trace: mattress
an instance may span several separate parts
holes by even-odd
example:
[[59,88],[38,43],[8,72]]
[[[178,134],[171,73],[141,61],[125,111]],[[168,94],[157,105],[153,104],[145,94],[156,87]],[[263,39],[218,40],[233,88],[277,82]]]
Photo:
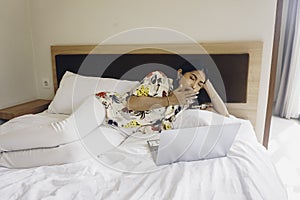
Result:
[[[255,134],[249,121],[232,117],[232,119],[242,124],[235,141],[226,157],[214,159],[189,162],[181,162],[157,167],[154,163],[146,143],[146,139],[158,137],[154,134],[146,136],[140,133],[133,134],[118,147],[88,159],[75,163],[51,166],[44,166],[26,169],[9,169],[0,167],[0,199],[127,199],[186,199],[241,200],[245,199],[262,200],[287,200],[287,194],[265,148],[256,141]],[[51,114],[46,112],[35,115],[26,115],[12,120],[0,128],[5,130],[25,127],[33,124],[40,125],[65,119],[68,115]]]

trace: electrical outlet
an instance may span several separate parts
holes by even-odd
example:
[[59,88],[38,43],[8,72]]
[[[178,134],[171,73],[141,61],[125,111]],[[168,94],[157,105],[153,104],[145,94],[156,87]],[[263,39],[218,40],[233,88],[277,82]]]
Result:
[[49,89],[50,87],[50,83],[49,78],[43,78],[42,81],[42,87],[45,88]]

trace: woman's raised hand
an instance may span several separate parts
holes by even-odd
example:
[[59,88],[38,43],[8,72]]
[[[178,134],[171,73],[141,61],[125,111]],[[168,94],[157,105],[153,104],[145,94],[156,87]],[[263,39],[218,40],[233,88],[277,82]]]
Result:
[[168,97],[169,101],[169,105],[187,105],[192,103],[197,100],[197,96],[198,92],[194,92],[192,87],[183,87],[181,86],[176,89],[177,90],[172,91]]

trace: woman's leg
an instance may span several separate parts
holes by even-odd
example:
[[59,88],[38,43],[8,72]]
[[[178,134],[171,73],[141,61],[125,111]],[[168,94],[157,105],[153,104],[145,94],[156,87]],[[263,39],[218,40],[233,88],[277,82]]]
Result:
[[0,133],[0,152],[6,151],[6,152],[10,151],[32,149],[32,148],[55,147],[58,145],[65,144],[76,141],[82,137],[86,135],[102,123],[105,117],[105,109],[103,105],[93,95],[87,98],[74,113],[64,120],[46,125],[42,126],[38,126],[32,127]]

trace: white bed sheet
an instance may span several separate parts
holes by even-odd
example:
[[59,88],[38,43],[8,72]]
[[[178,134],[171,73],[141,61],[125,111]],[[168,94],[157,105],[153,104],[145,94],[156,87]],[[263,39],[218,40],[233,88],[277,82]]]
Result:
[[[147,147],[145,135],[137,133],[128,139],[119,147],[102,154],[96,159],[90,159],[75,163],[55,166],[45,166],[28,169],[12,169],[0,168],[0,199],[101,199],[186,199],[241,200],[245,199],[262,200],[287,200],[287,194],[271,161],[268,153],[262,145],[257,142],[250,121],[234,119],[242,123],[239,133],[227,157],[201,161],[175,163],[171,165],[157,167],[154,163]],[[40,125],[65,119],[67,115],[50,114],[45,112],[37,115],[29,115],[14,119],[9,125],[0,127],[10,129],[25,127],[32,123]],[[147,138],[152,138],[157,136],[147,134]]]

